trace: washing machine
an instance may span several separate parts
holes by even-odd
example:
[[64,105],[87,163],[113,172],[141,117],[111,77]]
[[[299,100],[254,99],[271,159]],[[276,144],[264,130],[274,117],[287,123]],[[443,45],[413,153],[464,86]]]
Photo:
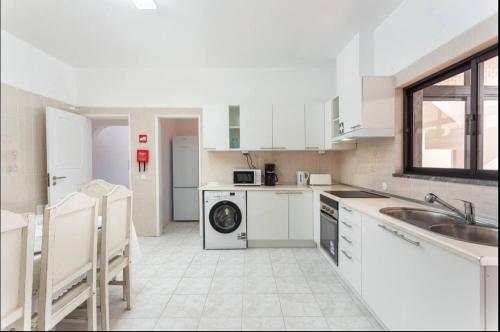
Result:
[[204,249],[238,249],[247,248],[247,243],[246,234],[247,230],[246,215],[246,192],[242,191],[231,192],[229,191],[204,191]]

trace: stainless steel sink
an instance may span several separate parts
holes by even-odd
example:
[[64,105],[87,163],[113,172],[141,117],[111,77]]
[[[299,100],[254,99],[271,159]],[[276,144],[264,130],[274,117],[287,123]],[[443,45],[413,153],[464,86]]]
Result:
[[430,230],[436,233],[452,238],[468,242],[485,245],[494,246],[498,246],[498,229],[483,226],[462,224],[437,224],[429,227]]
[[380,210],[381,213],[388,215],[392,217],[411,224],[424,229],[428,229],[430,226],[438,224],[446,224],[465,223],[465,220],[455,215],[428,210],[415,208],[393,207],[388,207]]
[[466,224],[465,219],[454,215],[430,210],[414,208],[394,207],[380,209],[380,212],[384,214],[426,230],[458,240],[479,244],[493,246],[498,246],[498,229],[484,226]]

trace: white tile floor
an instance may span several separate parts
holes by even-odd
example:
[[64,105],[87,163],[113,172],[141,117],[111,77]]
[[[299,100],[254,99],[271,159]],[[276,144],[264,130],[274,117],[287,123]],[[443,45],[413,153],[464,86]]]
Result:
[[316,249],[257,249],[214,251],[203,251],[197,223],[171,223],[163,236],[156,238],[139,238],[143,257],[133,267],[133,290],[135,301],[132,311],[125,310],[125,304],[121,298],[121,287],[112,287],[110,292],[111,326],[112,330],[313,330],[381,330],[379,326],[353,294],[346,288],[324,256]]

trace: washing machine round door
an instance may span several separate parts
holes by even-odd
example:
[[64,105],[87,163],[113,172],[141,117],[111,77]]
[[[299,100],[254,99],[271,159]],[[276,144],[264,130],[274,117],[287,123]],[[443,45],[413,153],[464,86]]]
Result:
[[212,227],[218,232],[226,234],[235,231],[240,225],[242,221],[242,214],[239,208],[235,203],[228,201],[222,201],[215,204],[211,209],[209,215],[209,220]]

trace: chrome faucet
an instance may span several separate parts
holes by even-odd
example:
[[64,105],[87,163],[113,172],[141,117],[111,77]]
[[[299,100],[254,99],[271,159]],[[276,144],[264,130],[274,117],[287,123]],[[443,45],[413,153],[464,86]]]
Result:
[[465,200],[461,200],[464,204],[464,212],[462,212],[456,208],[447,203],[441,199],[436,195],[432,193],[428,193],[425,197],[425,201],[431,203],[437,202],[438,203],[457,214],[464,219],[466,223],[471,225],[475,224],[475,211],[473,203]]

